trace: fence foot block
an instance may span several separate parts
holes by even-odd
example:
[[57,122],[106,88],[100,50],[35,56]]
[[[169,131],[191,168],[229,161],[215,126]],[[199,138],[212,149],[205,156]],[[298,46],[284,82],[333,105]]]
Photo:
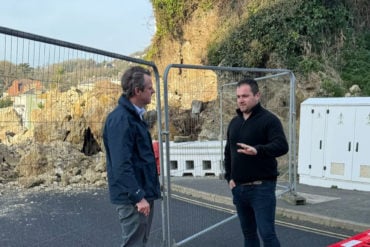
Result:
[[306,203],[306,199],[303,197],[297,194],[296,192],[291,191],[286,193],[285,193],[281,196],[283,200],[284,200],[291,204],[296,205],[305,205]]

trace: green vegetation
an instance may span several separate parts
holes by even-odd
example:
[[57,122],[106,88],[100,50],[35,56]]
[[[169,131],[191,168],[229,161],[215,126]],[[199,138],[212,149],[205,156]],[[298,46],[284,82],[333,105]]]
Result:
[[344,48],[343,55],[341,56],[342,64],[340,65],[341,73],[342,80],[344,81],[344,86],[347,88],[351,87],[353,84],[357,84],[361,88],[363,95],[367,95],[370,96],[370,31],[369,31],[357,39],[357,43],[347,43],[347,47]]
[[[193,1],[179,0],[151,0],[154,11],[156,18],[156,32],[154,40],[159,40],[164,37],[168,38],[181,39],[183,32],[182,28],[188,18],[196,8],[197,3],[199,0]],[[145,56],[145,60],[152,60],[158,51],[154,43],[148,50]],[[212,0],[200,0],[202,2],[212,2]]]
[[370,95],[370,30],[365,28],[365,35],[359,36],[360,31],[354,20],[359,17],[353,12],[356,7],[358,11],[361,6],[344,0],[327,1],[317,0],[307,1],[303,0],[259,1],[255,0],[248,3],[247,7],[248,15],[228,35],[209,44],[207,59],[208,65],[218,65],[238,67],[257,67],[264,68],[268,66],[272,56],[279,59],[278,63],[301,74],[306,75],[310,73],[325,72],[328,65],[341,73],[341,81],[323,78],[322,90],[328,95],[343,96],[345,91],[355,84],[359,85],[363,95]]
[[151,0],[156,16],[157,23],[156,24],[157,31],[156,34],[157,37],[162,37],[168,35],[174,38],[181,38],[183,32],[182,28],[183,26],[197,8],[200,8],[206,11],[212,8],[212,6],[215,1],[209,0],[155,0]]
[[182,32],[181,28],[186,18],[187,13],[185,10],[185,1],[171,0],[151,0],[152,4],[156,14],[160,18],[155,18],[160,21],[156,24],[157,30],[157,35],[162,36],[162,35],[171,34],[175,37],[181,36]]
[[40,102],[37,104],[37,105],[39,109],[43,109],[45,107],[44,103]]
[[328,97],[343,97],[345,93],[345,91],[342,85],[339,84],[334,81],[327,78],[325,79],[323,79],[323,84],[322,82],[321,90],[318,94],[318,95]]
[[249,17],[244,19],[240,25],[227,37],[220,42],[211,44],[209,48],[208,57],[209,64],[216,65],[221,63],[230,66],[265,67],[267,61],[271,53],[276,53],[290,69],[299,69],[300,64],[305,71],[307,65],[312,66],[317,70],[320,60],[310,56],[314,53],[319,53],[322,48],[330,42],[330,35],[334,38],[336,33],[343,28],[348,18],[348,12],[344,5],[338,2],[329,7],[324,6],[322,0],[315,0],[309,1],[299,0],[295,0],[293,4],[291,0],[283,0],[285,1],[269,2],[270,5],[254,7],[248,7]]
[[0,108],[5,108],[13,105],[13,101],[9,98],[8,97],[3,99],[2,97],[0,100]]
[[33,72],[33,68],[27,63],[22,63],[20,64],[16,67],[14,68],[16,68],[16,72],[19,77],[25,78],[29,77],[32,73]]

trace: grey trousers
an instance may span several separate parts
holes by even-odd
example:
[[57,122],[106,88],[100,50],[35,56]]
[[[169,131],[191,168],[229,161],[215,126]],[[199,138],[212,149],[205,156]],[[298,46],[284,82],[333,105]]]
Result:
[[149,202],[150,206],[150,213],[147,217],[143,214],[138,212],[134,205],[129,204],[127,205],[121,205],[117,206],[117,210],[121,227],[122,233],[122,237],[123,243],[122,241],[121,247],[145,247],[148,240],[151,226],[152,222],[154,205],[153,201]]

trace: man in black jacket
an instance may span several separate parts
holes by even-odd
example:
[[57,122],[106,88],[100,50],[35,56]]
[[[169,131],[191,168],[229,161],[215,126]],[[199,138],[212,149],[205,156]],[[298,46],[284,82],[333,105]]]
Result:
[[278,174],[276,157],[286,154],[288,151],[288,144],[280,120],[273,114],[261,106],[259,101],[260,94],[257,82],[251,79],[244,79],[238,82],[236,91],[238,108],[237,111],[237,116],[232,119],[228,127],[227,134],[227,141],[224,154],[225,176],[233,195],[233,202],[236,208],[244,237],[244,247],[259,247],[260,245],[257,230],[263,241],[265,247],[274,247],[281,246],[275,232],[275,221],[276,199],[275,194],[276,182]]

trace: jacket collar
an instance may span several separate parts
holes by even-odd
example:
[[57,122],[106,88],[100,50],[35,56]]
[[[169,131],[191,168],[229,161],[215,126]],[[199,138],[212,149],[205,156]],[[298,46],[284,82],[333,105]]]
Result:
[[[251,115],[249,116],[252,117],[257,114],[257,113],[261,111],[262,107],[260,103],[260,102],[258,103],[253,107],[251,111],[252,111]],[[241,112],[239,108],[235,110],[237,111],[236,112],[238,116],[243,117],[243,113]]]
[[135,108],[135,107],[126,96],[122,95],[121,96],[118,101],[119,105],[121,105],[123,107],[133,115],[139,118],[140,119],[141,119],[140,116]]

